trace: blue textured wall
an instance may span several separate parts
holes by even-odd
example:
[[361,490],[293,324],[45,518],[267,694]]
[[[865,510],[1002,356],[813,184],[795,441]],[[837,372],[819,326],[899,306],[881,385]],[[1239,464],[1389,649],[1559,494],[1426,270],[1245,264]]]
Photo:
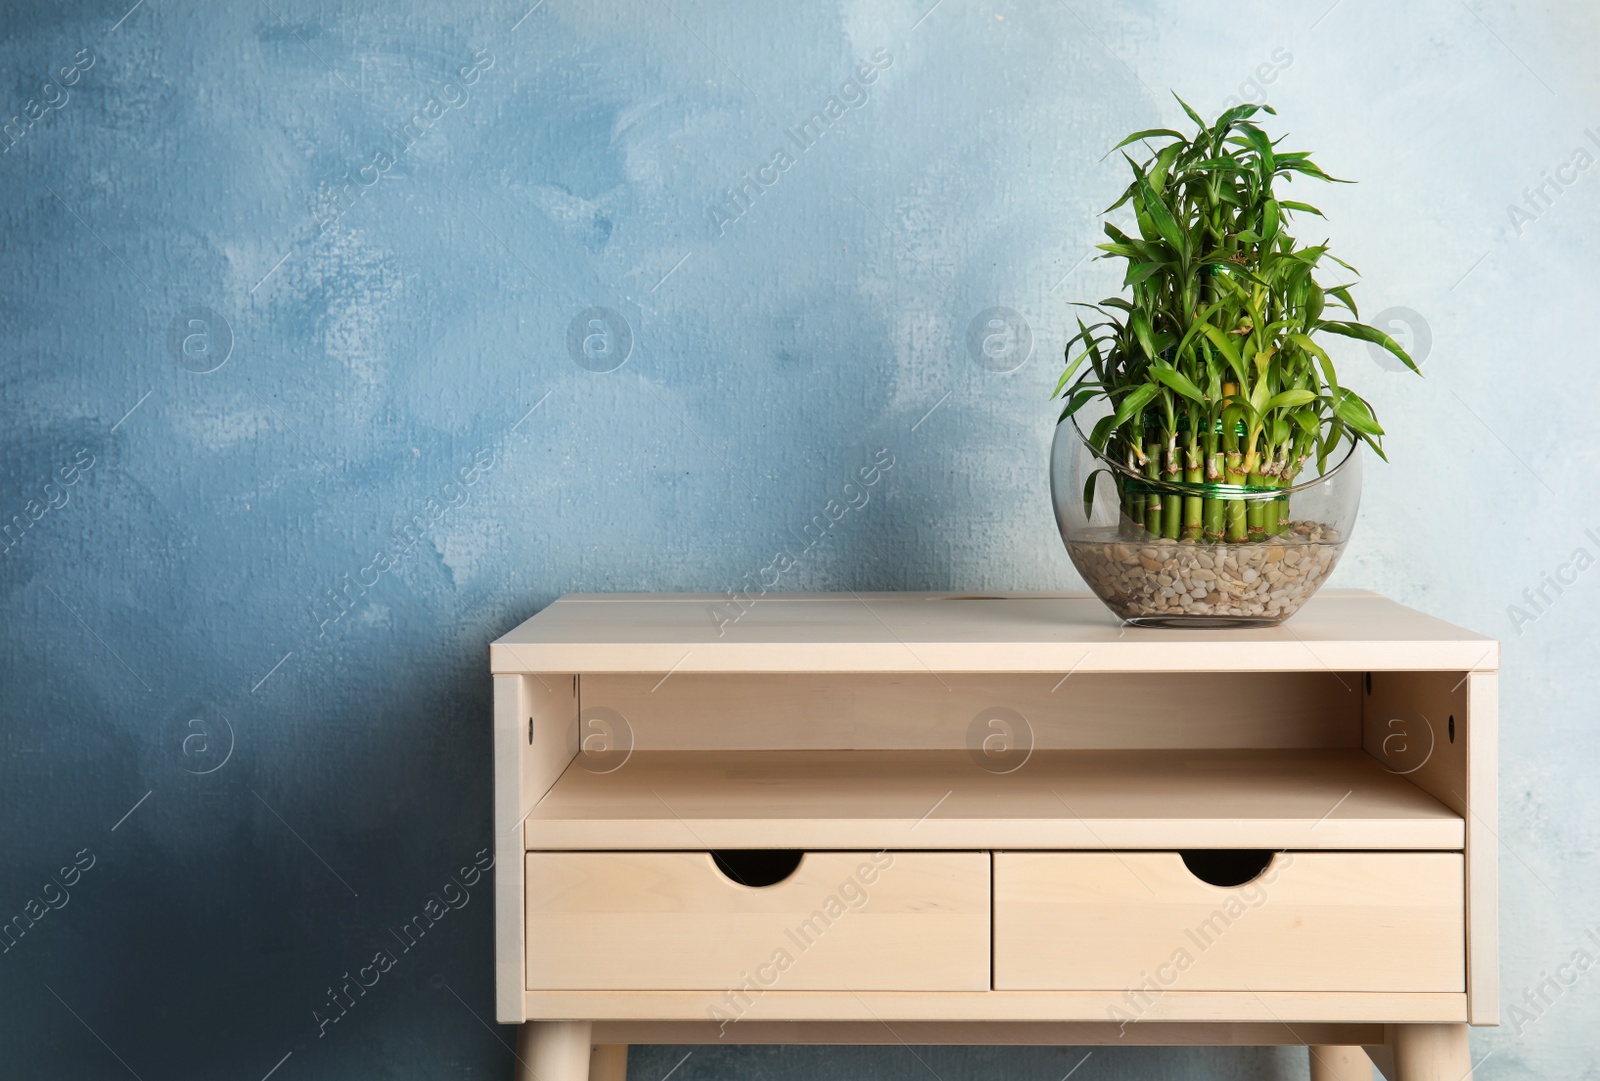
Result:
[[[1329,169],[1365,183],[1319,193],[1341,251],[1367,272],[1366,304],[1428,356],[1426,381],[1386,371],[1356,347],[1342,354],[1390,423],[1392,465],[1370,467],[1362,523],[1339,576],[1506,639],[1503,850],[1506,1028],[1473,1037],[1483,1078],[1578,1077],[1596,1069],[1597,973],[1525,1000],[1600,924],[1592,734],[1599,543],[1592,366],[1600,139],[1595,7],[1495,0],[1198,5],[845,0],[815,5],[708,3],[358,4],[7,3],[0,24],[3,395],[0,592],[3,615],[0,918],[39,917],[0,957],[0,1074],[29,1078],[506,1077],[509,1031],[491,1028],[490,900],[472,865],[491,824],[486,642],[567,590],[721,590],[758,571],[879,447],[896,456],[891,472],[785,579],[785,588],[1052,588],[1076,584],[1046,509],[1047,398],[1074,301],[1111,292],[1109,272],[1084,260],[1122,171],[1100,157],[1125,130],[1181,121],[1169,85],[1206,111],[1265,94]],[[978,1077],[1110,1079],[1305,1077],[1303,1056],[1280,1051],[894,1049],[697,1050],[673,1077]],[[372,958],[437,890],[460,904],[322,1036],[327,987]],[[1031,354],[985,355],[991,317],[1031,340]],[[631,1076],[660,1079],[684,1052],[643,1048]]]

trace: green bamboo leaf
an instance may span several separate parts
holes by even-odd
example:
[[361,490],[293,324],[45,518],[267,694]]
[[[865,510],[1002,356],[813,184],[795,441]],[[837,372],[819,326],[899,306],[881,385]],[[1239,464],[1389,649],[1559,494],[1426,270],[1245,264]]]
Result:
[[1212,315],[1222,304],[1223,300],[1218,300],[1207,306],[1198,313],[1183,337],[1176,346],[1175,354],[1180,357],[1184,355],[1197,335],[1201,334],[1203,327],[1209,323]]
[[[1104,379],[1104,365],[1098,340],[1091,337],[1087,340],[1086,347],[1091,357],[1092,366],[1097,374]],[[1098,324],[1095,326],[1116,326],[1107,322],[1106,324]]]
[[1341,419],[1333,418],[1318,445],[1318,472],[1326,472],[1326,457],[1346,435],[1345,425]]
[[1264,185],[1270,184],[1270,178],[1276,171],[1275,155],[1269,138],[1260,128],[1251,123],[1240,123],[1235,126],[1258,156],[1259,172]]
[[1243,299],[1248,295],[1247,291],[1238,279],[1242,277],[1248,280],[1256,280],[1241,267],[1235,266],[1229,266],[1228,273],[1215,275],[1213,280],[1220,285],[1237,299]]
[[1086,351],[1079,354],[1077,358],[1071,361],[1063,372],[1052,394],[1052,398],[1059,396],[1077,371],[1086,360],[1090,359],[1090,354]]
[[1170,262],[1153,262],[1130,263],[1125,276],[1124,284],[1130,286],[1138,284],[1146,280],[1155,274],[1172,265]]
[[1246,381],[1245,367],[1237,348],[1225,333],[1212,324],[1205,324],[1201,330],[1223,356],[1241,384]]
[[1277,172],[1297,172],[1329,182],[1338,183],[1353,183],[1330,175],[1314,164],[1307,158],[1285,160],[1280,159],[1277,166]]
[[1207,130],[1207,125],[1199,115],[1180,97],[1174,91],[1173,95],[1189,118],[1204,132]]
[[1275,115],[1275,111],[1270,105],[1247,103],[1232,108],[1221,114],[1210,130],[1214,141],[1220,142],[1237,121],[1248,119],[1260,110]]
[[1187,249],[1184,232],[1178,225],[1160,194],[1152,187],[1147,179],[1141,176],[1140,181],[1140,197],[1160,237],[1164,240],[1179,254],[1180,258],[1184,257]]
[[1141,193],[1135,198],[1134,207],[1135,221],[1138,226],[1140,235],[1146,243],[1162,243],[1163,239],[1159,231],[1144,199],[1144,191],[1148,190],[1148,183],[1141,183]]
[[1406,351],[1389,335],[1382,331],[1363,323],[1348,321],[1324,321],[1319,324],[1318,329],[1348,337],[1377,344],[1397,357],[1413,371],[1420,375],[1420,370]]
[[1132,391],[1119,405],[1111,418],[1111,429],[1119,428],[1131,418],[1141,412],[1159,392],[1160,386],[1155,383],[1145,383]]
[[1263,378],[1258,380],[1247,399],[1251,412],[1258,417],[1266,413],[1271,393],[1271,386],[1269,381]]
[[1092,447],[1098,452],[1103,452],[1107,441],[1112,430],[1114,417],[1107,416],[1100,419],[1093,428],[1089,440]]
[[1068,341],[1065,350],[1069,357],[1073,343],[1083,342],[1085,349],[1075,360],[1071,360],[1059,380],[1052,397],[1060,395],[1075,373],[1085,360],[1091,360],[1097,374],[1101,374],[1102,365],[1097,340],[1093,330],[1111,324],[1097,324],[1093,327],[1087,326],[1080,317],[1077,321],[1080,331]]
[[1314,206],[1299,201],[1282,200],[1279,205],[1287,210],[1309,213],[1321,217],[1325,217],[1324,213]]
[[1374,417],[1367,403],[1353,392],[1343,388],[1336,388],[1333,393],[1334,411],[1335,415],[1354,431],[1363,434],[1377,436],[1385,433]]
[[1248,292],[1244,287],[1244,282],[1259,286],[1264,289],[1271,289],[1269,281],[1241,265],[1234,263],[1228,265],[1227,274],[1218,276],[1218,281],[1227,281],[1237,296],[1242,297],[1248,296]]
[[1307,323],[1313,325],[1320,319],[1325,306],[1324,290],[1307,276],[1304,286],[1304,299],[1300,305]]
[[1156,359],[1160,352],[1156,345],[1148,315],[1142,311],[1134,311],[1130,320],[1131,328],[1139,344],[1148,358],[1152,360]]
[[1325,382],[1328,387],[1337,389],[1339,384],[1334,364],[1331,358],[1324,353],[1319,358],[1319,366],[1323,373]]
[[1159,136],[1171,137],[1186,141],[1186,137],[1181,132],[1166,128],[1153,128],[1136,132],[1126,137],[1108,152],[1101,160],[1118,150],[1134,142]]
[[[1308,353],[1322,361],[1331,363],[1329,356],[1322,347],[1306,334],[1295,332],[1288,335],[1292,342]],[[1330,383],[1335,382],[1330,379]]]
[[1108,207],[1103,210],[1101,214],[1107,214],[1112,212],[1124,205],[1136,192],[1136,186],[1130,184],[1116,201]]
[[1194,382],[1171,366],[1159,362],[1151,364],[1151,372],[1153,376],[1181,395],[1198,403],[1205,404],[1205,396]]
[[1339,299],[1355,318],[1359,319],[1359,312],[1355,301],[1352,296],[1348,287],[1342,285],[1329,288],[1325,291]]
[[1336,256],[1329,254],[1329,258],[1358,278],[1361,273],[1354,267]]
[[1294,388],[1279,392],[1266,402],[1263,412],[1267,412],[1282,408],[1292,408],[1316,400],[1318,396],[1312,391],[1300,388]]
[[1212,158],[1189,166],[1191,171],[1204,172],[1243,173],[1245,169],[1238,160],[1230,158]]
[[1093,502],[1096,483],[1098,477],[1103,474],[1109,478],[1111,474],[1108,469],[1098,468],[1091,472],[1085,483],[1083,495],[1084,516],[1086,520],[1092,519]]
[[1104,388],[1099,384],[1083,384],[1081,388],[1074,391],[1068,398],[1058,419],[1058,423],[1065,420],[1074,415],[1090,402],[1104,396]]
[[1269,197],[1265,203],[1263,211],[1263,226],[1262,233],[1264,240],[1269,242],[1278,235],[1280,223],[1279,205],[1276,200]]
[[1186,144],[1182,143],[1176,143],[1168,146],[1157,154],[1154,165],[1147,176],[1153,189],[1159,194],[1163,194],[1166,189],[1166,182],[1173,164],[1181,151],[1185,148]]

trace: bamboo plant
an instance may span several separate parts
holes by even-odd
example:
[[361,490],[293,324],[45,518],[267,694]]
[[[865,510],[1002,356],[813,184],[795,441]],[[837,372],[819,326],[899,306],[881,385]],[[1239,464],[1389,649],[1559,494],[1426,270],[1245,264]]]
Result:
[[[1330,334],[1378,344],[1416,372],[1416,363],[1392,337],[1360,320],[1351,289],[1357,273],[1322,244],[1302,244],[1288,231],[1296,215],[1323,216],[1312,204],[1279,197],[1278,184],[1300,178],[1339,183],[1302,152],[1285,152],[1253,118],[1271,107],[1251,103],[1227,110],[1209,124],[1178,98],[1197,130],[1191,136],[1166,128],[1135,132],[1119,143],[1133,179],[1107,215],[1128,204],[1138,227],[1133,236],[1107,221],[1101,258],[1125,260],[1124,294],[1084,306],[1097,314],[1067,342],[1066,365],[1054,395],[1064,399],[1063,422],[1094,400],[1106,399],[1111,410],[1086,437],[1096,452],[1125,468],[1115,471],[1123,514],[1156,537],[1215,542],[1263,541],[1288,529],[1287,499],[1261,490],[1291,487],[1314,454],[1321,472],[1329,455],[1345,441],[1366,443],[1382,457],[1382,430],[1368,402],[1340,382],[1333,360],[1318,339]],[[1319,280],[1331,263],[1343,281],[1328,285]],[[1123,148],[1142,143],[1149,156],[1137,161]],[[1084,501],[1090,503],[1097,474],[1090,478]],[[1182,481],[1181,496],[1164,485]]]

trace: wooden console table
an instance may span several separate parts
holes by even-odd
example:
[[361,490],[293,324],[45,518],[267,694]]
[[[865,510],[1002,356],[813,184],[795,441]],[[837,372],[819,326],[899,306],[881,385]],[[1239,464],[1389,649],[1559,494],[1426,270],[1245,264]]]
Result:
[[1309,1045],[1314,1081],[1371,1080],[1371,1061],[1392,1081],[1463,1081],[1470,1077],[1467,1026],[1497,1024],[1496,727],[1498,644],[1372,594],[1324,592],[1281,628],[1192,632],[1123,628],[1092,598],[1071,595],[791,594],[735,602],[718,595],[576,595],[562,598],[494,643],[497,1015],[521,1026],[518,1078],[542,1081],[622,1081],[628,1043]]

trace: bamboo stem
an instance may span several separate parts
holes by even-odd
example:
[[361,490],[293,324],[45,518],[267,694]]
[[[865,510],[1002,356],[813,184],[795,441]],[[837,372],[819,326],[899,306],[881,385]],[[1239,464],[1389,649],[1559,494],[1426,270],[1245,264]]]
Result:
[[[1265,508],[1264,501],[1260,499],[1248,499],[1246,503],[1247,540],[1260,541],[1265,537]],[[1252,489],[1264,486],[1265,480],[1262,470],[1261,455],[1253,437],[1247,453],[1241,467],[1246,476],[1246,482]]]
[[1178,539],[1182,528],[1183,510],[1183,500],[1176,492],[1176,483],[1181,479],[1182,469],[1176,444],[1176,433],[1169,435],[1165,451],[1165,480],[1174,487],[1168,488],[1163,498],[1162,537],[1169,539]]
[[[1162,498],[1158,490],[1152,490],[1145,495],[1145,524],[1147,531],[1156,536],[1160,536],[1162,528]],[[1159,482],[1161,467],[1161,445],[1157,442],[1151,442],[1145,447],[1146,457],[1144,468],[1146,477],[1155,482]]]
[[[1265,502],[1264,509],[1264,519],[1265,535],[1269,537],[1279,536],[1286,530],[1288,520],[1284,514],[1287,500],[1283,497],[1275,497]],[[1266,471],[1268,485],[1282,488],[1288,486],[1284,474],[1286,466],[1287,445],[1281,445],[1273,457]]]
[[[1225,502],[1221,498],[1208,496],[1203,501],[1204,538],[1209,542],[1220,542],[1224,535],[1224,518]],[[1205,472],[1207,483],[1223,483],[1223,455],[1217,448],[1213,438],[1205,462]]]
[[[1144,521],[1145,499],[1144,493],[1130,490],[1130,485],[1127,477],[1118,477],[1119,483],[1123,493],[1123,511],[1127,518],[1142,527]],[[1130,472],[1138,471],[1137,452],[1137,445],[1130,445],[1125,457],[1125,463]]]
[[[1203,529],[1203,497],[1185,495],[1183,502],[1183,523],[1182,534],[1184,538],[1196,541],[1201,540]],[[1190,484],[1198,484],[1203,482],[1204,474],[1200,449],[1193,440],[1191,431],[1191,440],[1185,451],[1184,480]]]
[[[1266,534],[1265,519],[1267,500],[1256,498],[1247,501],[1246,520],[1248,541],[1258,541],[1263,540]],[[1253,488],[1265,487],[1268,479],[1260,471],[1246,473],[1246,483]]]
[[[1243,456],[1237,445],[1237,435],[1227,430],[1225,421],[1224,439],[1225,443],[1224,457],[1224,482],[1229,485],[1243,485],[1247,480],[1243,467]],[[1228,498],[1225,503],[1225,537],[1228,542],[1243,542],[1247,536],[1246,510],[1244,500],[1237,498]]]
[[[1203,461],[1205,481],[1212,484],[1220,484],[1223,478],[1222,461],[1216,419],[1208,414],[1204,419],[1205,425],[1203,433]],[[1208,543],[1220,541],[1223,535],[1223,505],[1221,500],[1214,496],[1206,496],[1202,502],[1202,515],[1204,538]]]
[[[1241,485],[1245,483],[1245,474],[1238,430],[1240,410],[1236,405],[1225,406],[1222,413],[1221,436],[1223,448],[1224,470],[1224,483],[1231,485]],[[1246,515],[1244,501],[1230,497],[1224,504],[1224,534],[1227,542],[1243,542],[1247,535]],[[1224,397],[1236,395],[1239,389],[1235,383],[1225,383],[1222,387]]]
[[[1286,489],[1293,488],[1309,454],[1296,447],[1286,455],[1285,466],[1280,478],[1281,486]],[[1280,512],[1281,531],[1286,531],[1293,520],[1291,505],[1292,497],[1285,495],[1282,499],[1282,506]]]
[[[1246,510],[1244,500],[1237,498],[1229,498],[1225,504],[1225,537],[1228,542],[1244,542],[1247,538]],[[1242,455],[1238,450],[1232,450],[1224,453],[1224,481],[1230,485],[1244,485],[1248,476],[1242,470]]]

